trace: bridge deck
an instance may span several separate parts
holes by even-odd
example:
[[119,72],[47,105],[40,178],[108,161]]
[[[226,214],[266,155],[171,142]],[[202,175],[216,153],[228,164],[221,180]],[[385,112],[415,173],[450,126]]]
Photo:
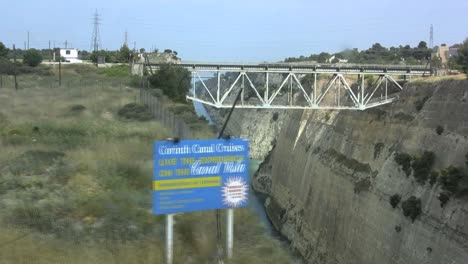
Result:
[[[319,73],[329,73],[358,74],[382,74],[405,75],[418,75],[429,74],[432,72],[422,66],[397,66],[393,65],[389,66],[371,65],[296,65],[274,64],[259,64],[255,65],[247,64],[246,65],[240,64],[193,64],[183,63],[181,64],[174,64],[171,66],[182,67],[190,71],[209,71],[213,72],[220,71],[234,71],[255,72],[259,73],[264,72],[273,72],[282,73],[293,72],[298,74]],[[147,64],[153,69],[157,69],[163,64]]]

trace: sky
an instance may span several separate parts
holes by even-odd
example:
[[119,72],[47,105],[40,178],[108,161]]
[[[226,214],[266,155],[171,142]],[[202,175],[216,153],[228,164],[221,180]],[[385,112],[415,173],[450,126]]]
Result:
[[435,1],[431,0],[327,0],[234,0],[134,0],[130,1],[116,0],[16,0],[8,3],[4,2],[0,14],[0,41],[11,48],[13,44],[22,49],[30,31],[30,48],[48,48],[49,40],[58,47],[64,47],[66,40],[74,48],[90,50],[93,30],[93,14],[97,10],[101,17],[100,32],[101,45],[104,49],[113,50],[122,47],[127,30],[129,47],[150,49],[175,49],[184,61],[213,62],[250,62],[279,61],[289,57],[325,52],[333,53],[348,48],[366,49],[377,42],[386,47],[404,45],[416,46],[421,40],[429,42],[430,24],[434,25],[434,45],[445,43],[450,45],[461,42],[468,37],[468,0]]

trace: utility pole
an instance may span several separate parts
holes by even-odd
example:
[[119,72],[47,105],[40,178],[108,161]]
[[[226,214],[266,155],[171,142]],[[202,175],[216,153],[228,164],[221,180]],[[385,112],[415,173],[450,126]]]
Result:
[[433,30],[433,26],[431,23],[430,30],[430,38],[429,42],[430,54],[430,74],[433,75],[434,73],[433,64],[432,66],[433,55],[434,41],[433,37],[434,33]]
[[31,32],[27,31],[27,48],[29,51],[30,45],[29,46],[30,43],[30,33]]
[[433,26],[431,23],[430,29],[430,33],[429,48],[432,49],[433,49],[434,45],[434,35]]
[[16,61],[16,51],[15,44],[13,44],[14,61],[14,78],[15,86],[15,90],[18,90],[17,76]]
[[51,62],[51,43],[49,39],[49,62]]
[[59,55],[59,88],[61,85],[61,63],[60,52]]
[[124,44],[127,48],[128,46],[128,33],[126,30],[125,32]]
[[63,43],[65,44],[65,49],[67,49],[68,45],[68,41],[67,40]]
[[55,57],[56,57],[55,50],[55,39],[53,42],[53,58],[54,64],[55,66],[55,60],[56,62]]
[[102,45],[101,43],[99,30],[100,20],[101,20],[97,11],[96,9],[94,16],[93,23],[93,31],[91,44],[92,48],[91,49],[94,53],[96,57],[96,67],[98,63],[98,57],[99,49],[102,49]]

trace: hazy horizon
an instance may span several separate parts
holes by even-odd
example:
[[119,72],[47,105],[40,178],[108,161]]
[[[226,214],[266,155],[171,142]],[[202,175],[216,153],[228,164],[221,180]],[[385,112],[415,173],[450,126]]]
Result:
[[468,24],[468,19],[465,14],[468,9],[468,2],[460,0],[451,0],[442,2],[430,0],[423,4],[410,1],[390,0],[379,1],[378,5],[372,0],[360,0],[342,3],[326,1],[313,2],[301,0],[281,1],[247,1],[243,0],[224,2],[209,0],[190,1],[186,0],[129,1],[61,1],[47,0],[39,2],[22,0],[3,7],[4,11],[0,20],[0,41],[10,48],[13,44],[22,49],[30,31],[30,48],[47,49],[50,41],[58,47],[63,47],[66,40],[73,47],[82,50],[90,50],[93,27],[93,15],[96,9],[101,17],[100,36],[103,49],[116,50],[124,43],[124,35],[127,30],[129,47],[144,48],[148,51],[152,48],[176,50],[184,60],[201,61],[277,61],[289,57],[322,52],[337,52],[347,48],[365,49],[378,42],[386,47],[404,45],[416,46],[421,41],[429,42],[429,25],[434,24],[434,45],[461,43],[468,35],[468,28],[462,26]]

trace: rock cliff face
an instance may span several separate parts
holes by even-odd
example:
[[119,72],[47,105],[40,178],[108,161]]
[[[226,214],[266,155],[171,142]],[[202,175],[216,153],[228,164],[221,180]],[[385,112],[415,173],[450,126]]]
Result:
[[[291,246],[303,256],[307,263],[373,264],[398,263],[450,263],[457,264],[468,263],[468,195],[452,198],[442,209],[438,196],[441,192],[440,184],[418,183],[413,176],[407,176],[395,161],[395,153],[404,152],[416,156],[424,151],[435,152],[434,170],[440,170],[452,165],[462,168],[466,175],[465,155],[468,151],[468,81],[446,81],[437,83],[414,83],[407,85],[395,104],[365,111],[318,111],[314,110],[283,112],[273,121],[273,112],[238,112],[234,117],[242,136],[250,137],[254,158],[267,157],[253,181],[254,188],[268,195],[265,206],[275,227],[291,241]],[[414,222],[402,214],[401,203],[394,209],[389,202],[390,196],[398,194],[405,200],[413,196],[421,199],[422,213]],[[437,126],[444,128],[440,136],[436,131]]]

